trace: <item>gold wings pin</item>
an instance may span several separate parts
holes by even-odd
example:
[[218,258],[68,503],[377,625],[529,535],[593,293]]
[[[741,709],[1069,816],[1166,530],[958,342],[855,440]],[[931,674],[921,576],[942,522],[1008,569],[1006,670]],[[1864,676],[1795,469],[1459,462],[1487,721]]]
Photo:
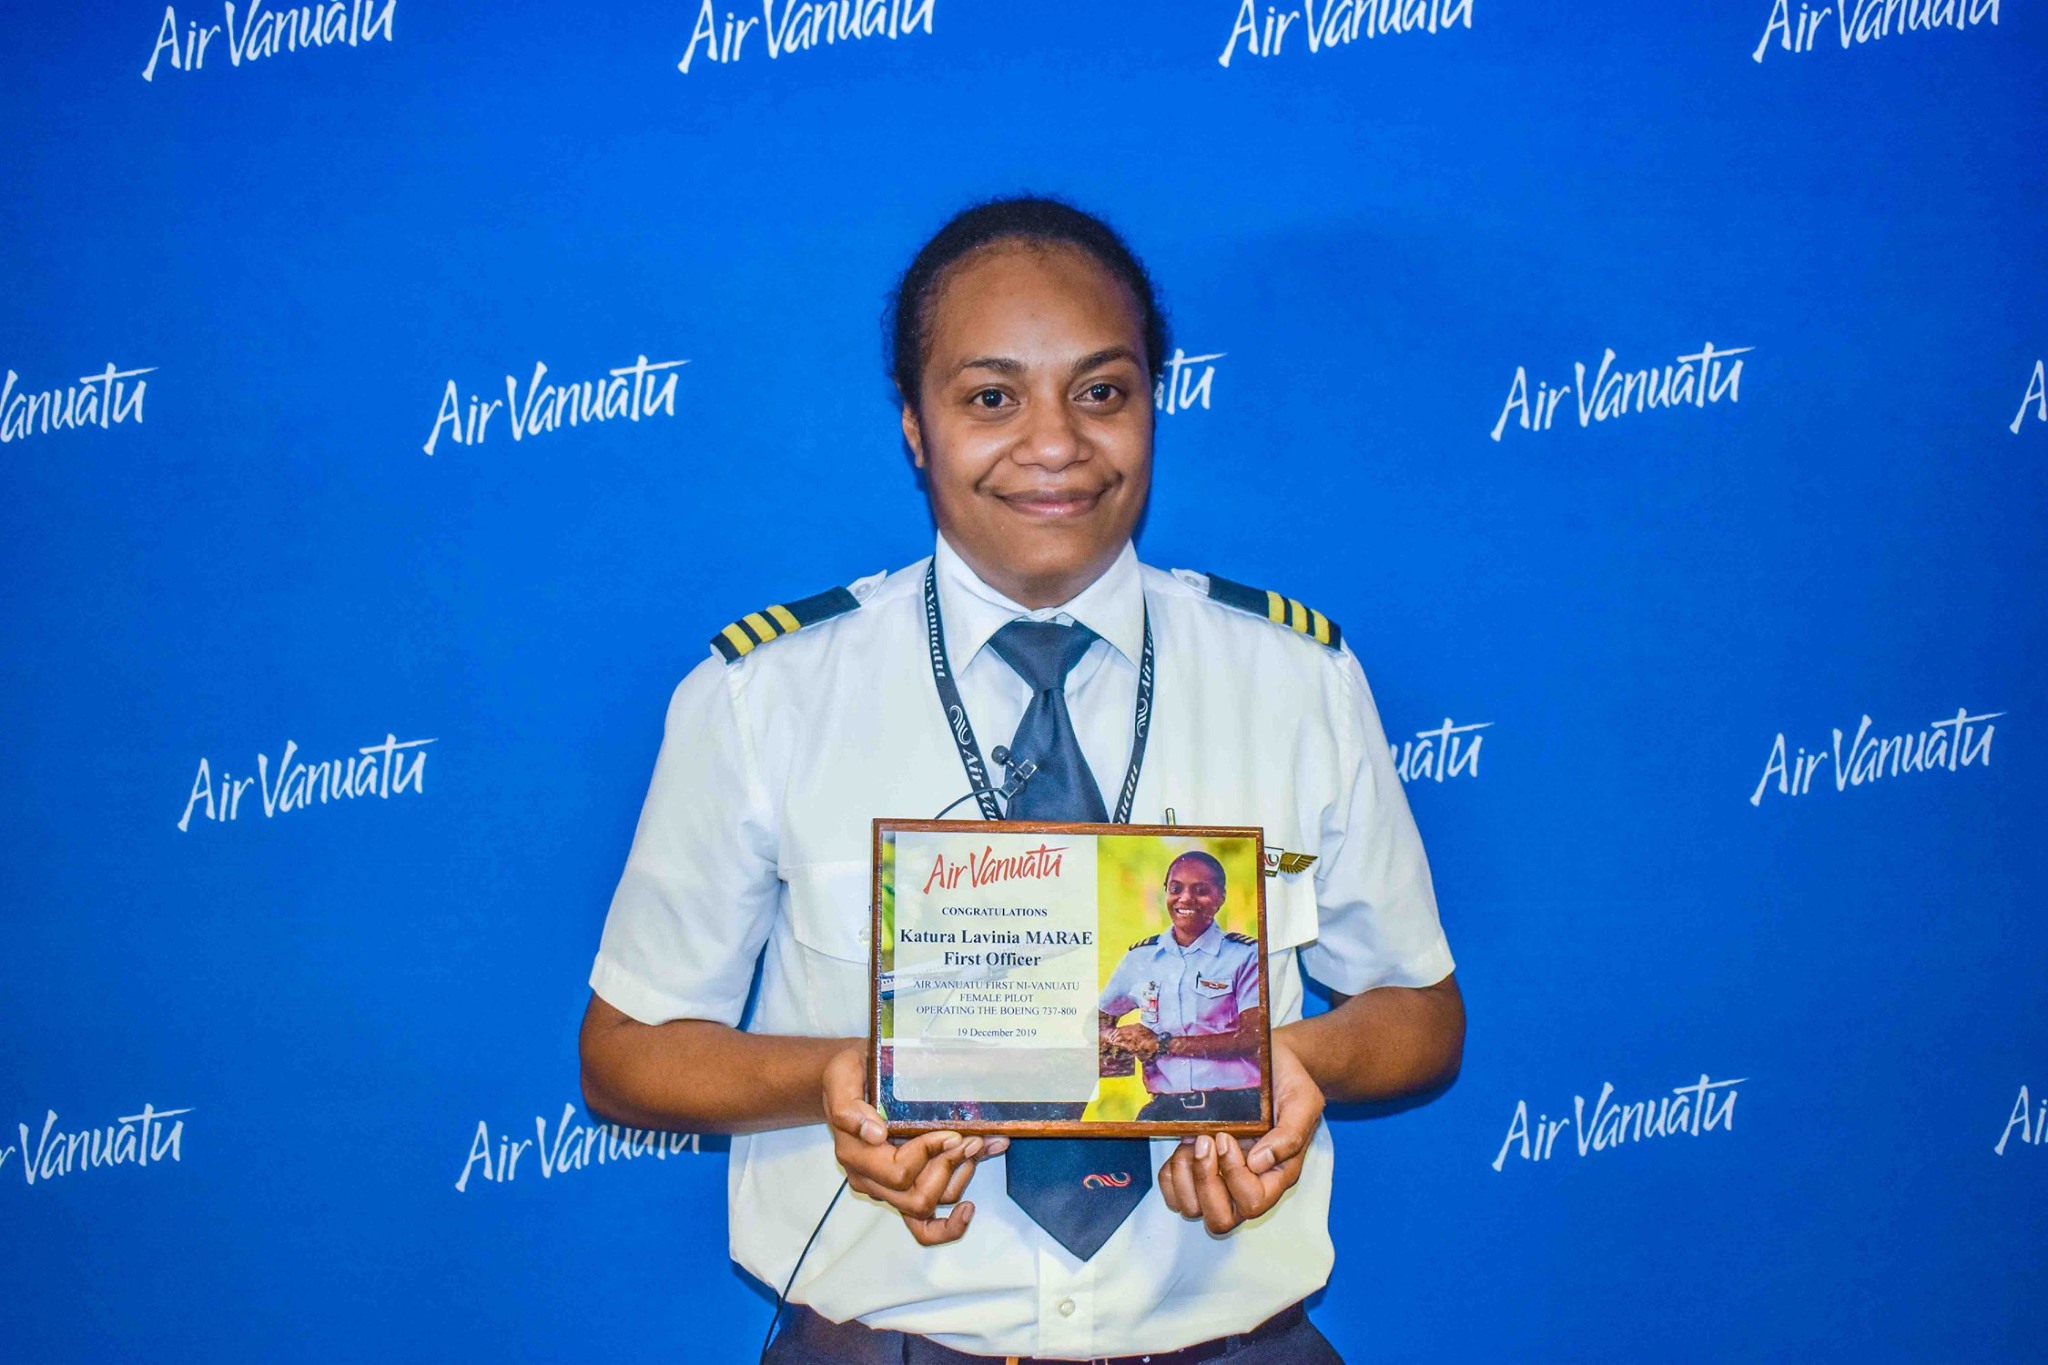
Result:
[[1281,874],[1294,874],[1305,870],[1317,860],[1316,855],[1291,852],[1268,846],[1263,849],[1263,872],[1269,877]]

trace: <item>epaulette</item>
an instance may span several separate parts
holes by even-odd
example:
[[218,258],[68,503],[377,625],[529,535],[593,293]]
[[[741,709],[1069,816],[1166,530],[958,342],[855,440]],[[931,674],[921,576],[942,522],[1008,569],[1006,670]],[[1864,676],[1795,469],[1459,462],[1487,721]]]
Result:
[[1130,950],[1135,950],[1139,948],[1156,945],[1160,940],[1160,935],[1155,933],[1132,944]]
[[1250,946],[1257,947],[1257,941],[1255,937],[1239,932],[1230,931],[1224,934],[1225,938],[1230,941]]
[[860,600],[847,587],[836,587],[825,592],[788,603],[772,605],[747,615],[724,628],[710,639],[710,644],[730,665],[760,645],[852,610],[860,605]]
[[1304,603],[1269,590],[1250,587],[1210,573],[1207,577],[1207,594],[1218,602],[1288,627],[1334,650],[1342,645],[1342,633],[1340,627],[1320,612],[1308,607]]

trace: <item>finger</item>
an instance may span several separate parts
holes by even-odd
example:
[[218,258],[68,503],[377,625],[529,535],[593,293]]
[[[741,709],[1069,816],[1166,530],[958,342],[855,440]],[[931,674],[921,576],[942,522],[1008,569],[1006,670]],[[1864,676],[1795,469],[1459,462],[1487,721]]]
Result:
[[1160,1167],[1155,1182],[1167,1206],[1176,1213],[1184,1213],[1177,1196],[1176,1183],[1170,1172],[1182,1148],[1177,1148]]
[[977,1163],[972,1158],[961,1161],[946,1184],[938,1200],[940,1206],[955,1204],[962,1198],[974,1174]]
[[1274,1127],[1257,1141],[1248,1156],[1248,1165],[1254,1173],[1263,1175],[1282,1163],[1295,1158],[1305,1151],[1320,1121],[1322,1105],[1298,1103],[1279,1106]]
[[834,1127],[872,1143],[886,1141],[887,1131],[881,1113],[865,1100],[865,1060],[861,1050],[850,1048],[837,1054],[828,1062],[823,1079],[823,1106],[828,1120]]
[[1006,1137],[991,1137],[986,1139],[983,1153],[984,1157],[992,1157],[999,1156],[1006,1152],[1010,1144],[1010,1139]]
[[835,1152],[843,1168],[860,1174],[898,1196],[910,1190],[926,1169],[933,1156],[945,1150],[947,1138],[957,1146],[960,1141],[958,1134],[925,1134],[900,1144],[868,1145],[862,1138],[836,1137]]
[[922,1245],[929,1246],[957,1241],[966,1231],[973,1217],[974,1207],[970,1202],[956,1205],[946,1217],[919,1218],[905,1213],[904,1221],[914,1239]]
[[1269,1189],[1264,1179],[1249,1168],[1243,1147],[1234,1136],[1219,1138],[1219,1175],[1233,1206],[1241,1218],[1248,1219],[1256,1217],[1266,1211],[1278,1196],[1279,1190]]
[[1205,1135],[1197,1139],[1192,1165],[1194,1185],[1201,1217],[1208,1230],[1213,1234],[1221,1235],[1235,1227],[1241,1219],[1232,1206],[1230,1196],[1218,1173],[1215,1139]]
[[979,1155],[982,1144],[979,1138],[968,1140],[931,1158],[913,1183],[908,1193],[915,1202],[913,1206],[917,1211],[928,1214],[945,1204],[953,1202],[945,1193],[952,1183],[960,1167]]
[[872,1183],[875,1175],[886,1167],[893,1158],[886,1147],[878,1149],[870,1146],[857,1137],[834,1129],[833,1136],[835,1158],[846,1172],[849,1180],[858,1190],[860,1181]]
[[872,1145],[879,1145],[887,1139],[887,1128],[879,1111],[858,1096],[842,1096],[832,1097],[826,1109],[832,1127]]
[[955,1132],[934,1132],[915,1138],[889,1150],[888,1179],[898,1190],[908,1190],[924,1175],[933,1161],[962,1146],[965,1140]]
[[1193,1162],[1193,1143],[1185,1141],[1169,1162],[1170,1174],[1176,1196],[1175,1206],[1182,1216],[1192,1220],[1201,1216],[1200,1206],[1195,1189],[1192,1166]]
[[1305,1165],[1304,1158],[1298,1156],[1257,1177],[1263,1190],[1263,1208],[1270,1208],[1290,1188],[1298,1182]]

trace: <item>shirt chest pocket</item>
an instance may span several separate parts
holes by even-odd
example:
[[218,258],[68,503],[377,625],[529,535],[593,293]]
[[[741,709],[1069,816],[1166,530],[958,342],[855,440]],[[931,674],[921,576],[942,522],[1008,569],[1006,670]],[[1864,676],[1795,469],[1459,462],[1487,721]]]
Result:
[[779,977],[775,1013],[788,1020],[792,1031],[829,1036],[861,1036],[868,1032],[871,922],[871,879],[867,860],[798,865],[784,869],[788,937],[776,957]]
[[1215,1001],[1232,994],[1233,984],[1228,978],[1203,973],[1196,975],[1193,982],[1193,993],[1205,1003]]

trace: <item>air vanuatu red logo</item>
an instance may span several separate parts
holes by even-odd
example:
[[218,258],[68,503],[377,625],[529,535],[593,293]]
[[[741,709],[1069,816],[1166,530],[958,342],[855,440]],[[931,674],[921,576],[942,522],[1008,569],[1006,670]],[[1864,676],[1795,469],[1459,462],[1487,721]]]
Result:
[[1084,1177],[1081,1183],[1085,1189],[1119,1189],[1127,1187],[1131,1184],[1132,1178],[1128,1173],[1091,1173]]

